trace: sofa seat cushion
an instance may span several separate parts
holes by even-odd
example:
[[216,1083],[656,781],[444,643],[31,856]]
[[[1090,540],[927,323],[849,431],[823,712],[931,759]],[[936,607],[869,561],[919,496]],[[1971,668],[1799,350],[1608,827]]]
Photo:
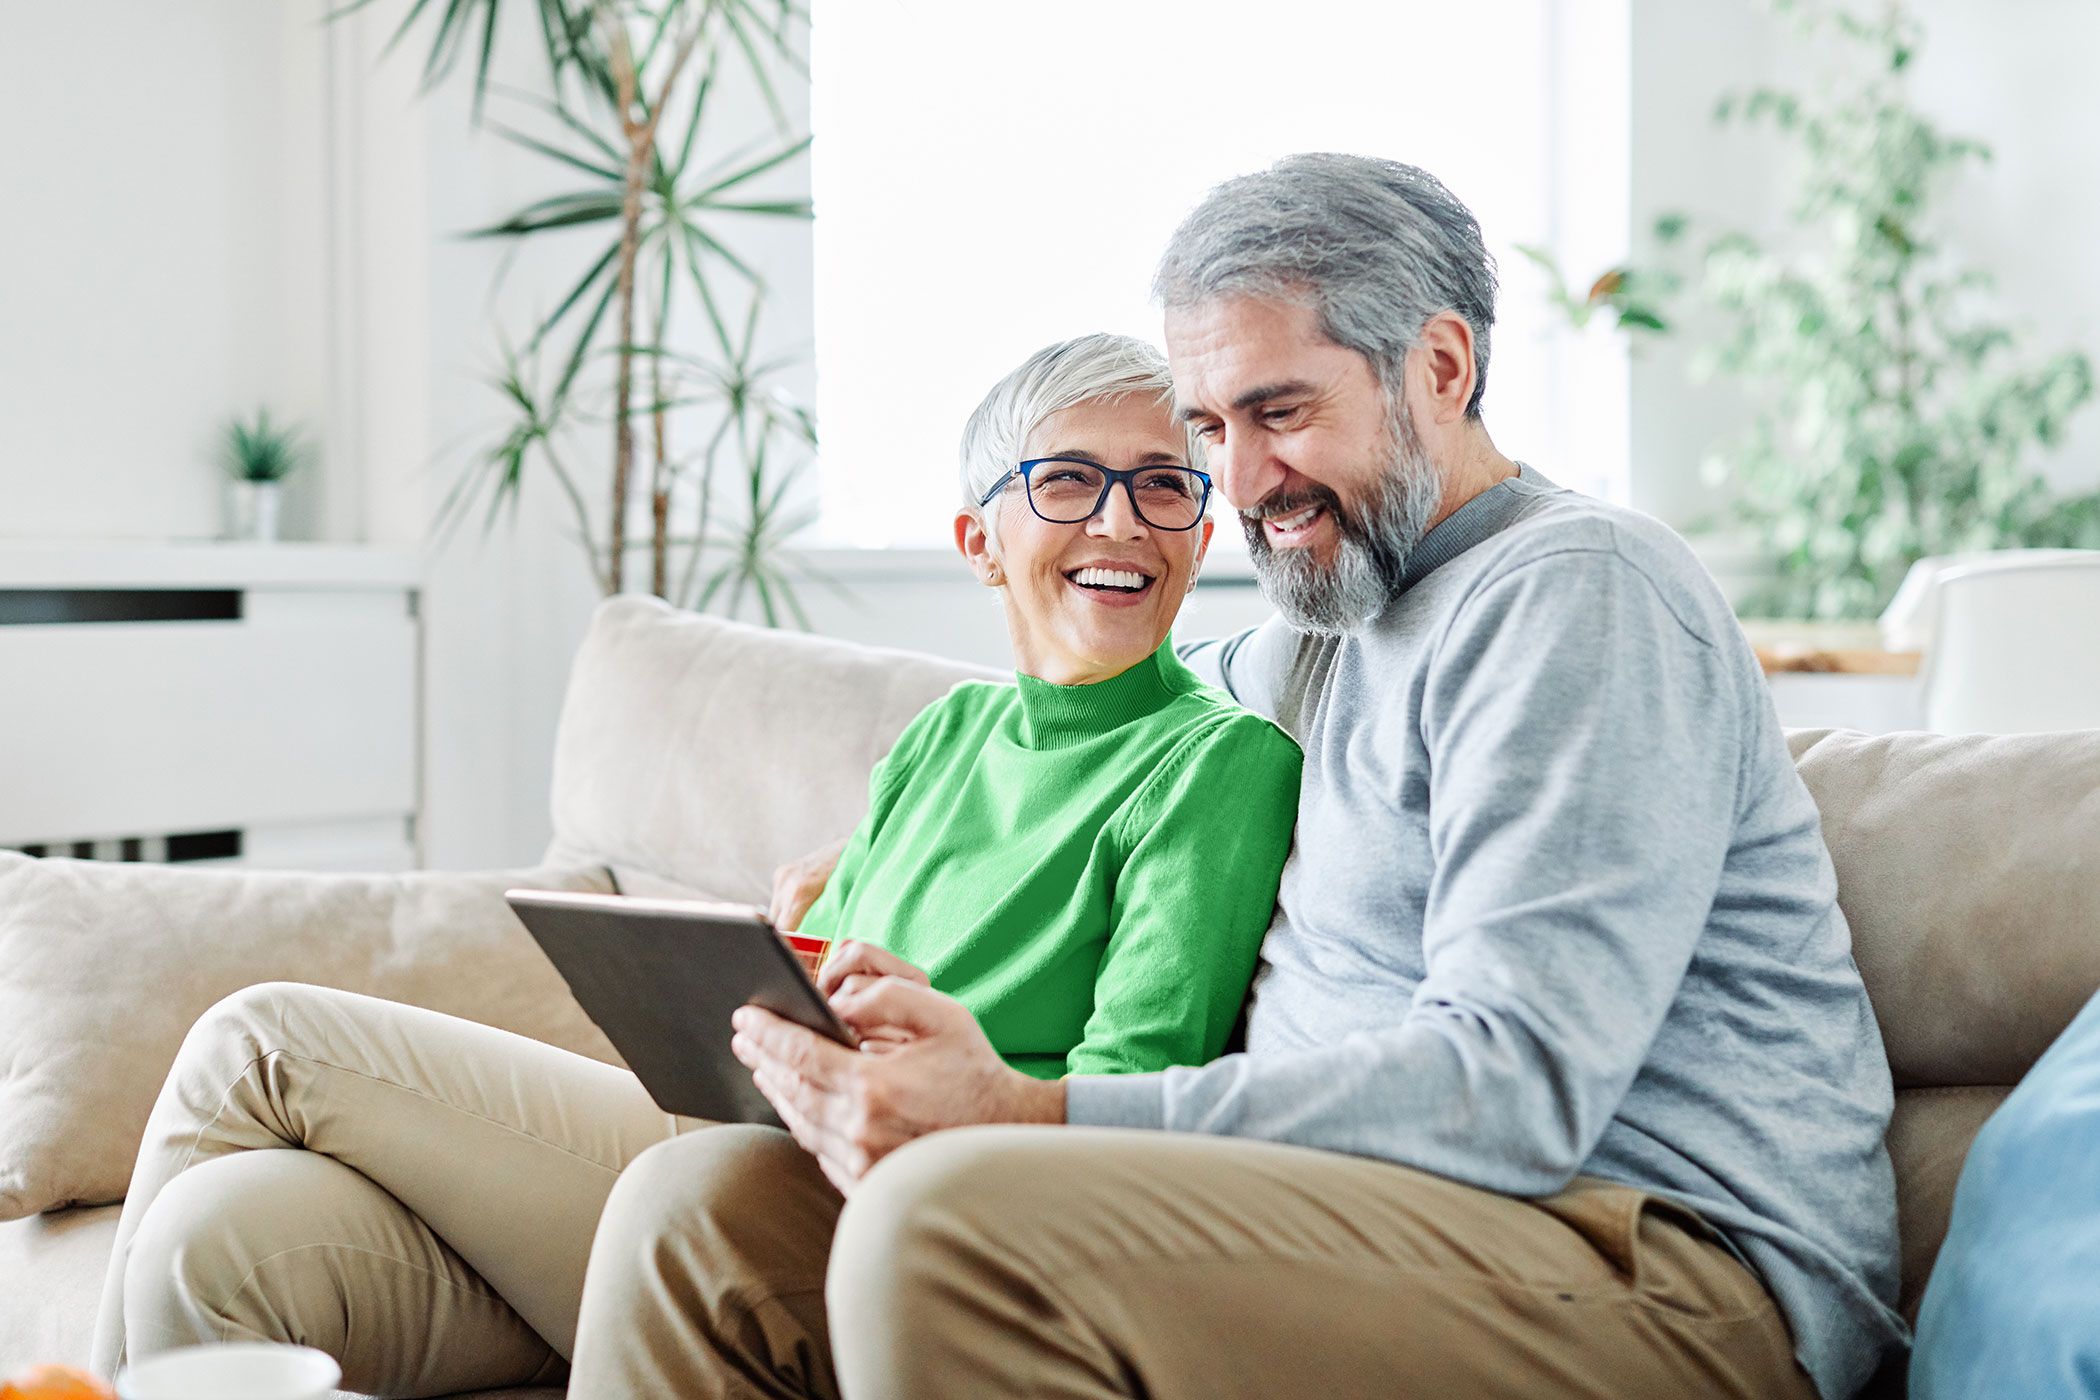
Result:
[[98,1304],[121,1207],[106,1206],[37,1216],[0,1223],[0,1378],[40,1363],[87,1365]]
[[272,980],[304,981],[398,1000],[474,1019],[615,1063],[617,1057],[500,896],[512,884],[603,891],[611,886],[602,869],[550,869],[474,875],[429,873],[394,876],[310,875],[37,859],[0,851],[0,1220],[124,1197],[147,1116],[184,1035],[203,1010],[241,987]]

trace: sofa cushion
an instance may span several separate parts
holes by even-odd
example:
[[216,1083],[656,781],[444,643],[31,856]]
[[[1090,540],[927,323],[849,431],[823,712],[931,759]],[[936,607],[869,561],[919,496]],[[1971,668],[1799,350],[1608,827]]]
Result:
[[186,1030],[213,1002],[245,986],[271,980],[306,981],[399,1000],[472,1018],[617,1063],[616,1056],[499,895],[513,885],[606,891],[610,884],[602,869],[553,869],[473,875],[427,873],[398,876],[306,875],[38,859],[0,852],[0,1221],[73,1204],[98,1204],[123,1198],[149,1111]]
[[1982,1126],[2011,1090],[2004,1086],[1951,1086],[1938,1088],[1915,1088],[1899,1090],[1886,1140],[1896,1175],[1901,1257],[1901,1288],[1898,1305],[1905,1318],[1913,1323],[1934,1262],[1947,1233],[1956,1185],[1969,1149]]
[[2100,985],[2100,731],[2018,736],[1863,735],[1844,731],[1797,731],[1789,736],[1800,771],[1818,804],[1861,974],[1875,1009],[1898,1086],[2007,1085],[2016,1083]]
[[675,610],[654,599],[621,596],[600,606],[572,670],[555,745],[551,863],[605,864],[628,894],[695,893],[713,898],[765,903],[774,866],[846,835],[865,811],[869,773],[912,717],[964,678],[1011,676],[936,658],[757,628]]
[[0,1378],[42,1363],[88,1365],[99,1297],[113,1246],[120,1206],[109,1206],[56,1213],[0,1223]]

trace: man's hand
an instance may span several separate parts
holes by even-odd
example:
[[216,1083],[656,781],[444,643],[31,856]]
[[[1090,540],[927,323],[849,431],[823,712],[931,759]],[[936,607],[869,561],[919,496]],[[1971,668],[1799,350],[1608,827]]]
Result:
[[865,1039],[866,1051],[850,1050],[753,1005],[735,1012],[732,1048],[800,1144],[813,1154],[840,1192],[850,1194],[861,1177],[886,1155],[919,1136],[948,1127],[1000,1122],[1063,1122],[1065,1097],[1061,1083],[1038,1081],[1005,1066],[966,1007],[927,986],[896,976],[887,976],[832,997],[834,1012]]
[[839,995],[865,989],[887,975],[923,986],[931,986],[928,974],[918,967],[880,947],[848,939],[837,943],[822,965],[817,980],[818,989],[837,1010]]
[[842,841],[810,853],[779,867],[774,871],[768,921],[775,930],[785,933],[797,929],[806,912],[827,886],[847,843]]

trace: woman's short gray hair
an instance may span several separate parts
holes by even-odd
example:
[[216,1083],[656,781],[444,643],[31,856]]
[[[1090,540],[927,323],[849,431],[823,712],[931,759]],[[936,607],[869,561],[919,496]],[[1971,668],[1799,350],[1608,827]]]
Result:
[[1037,351],[993,387],[967,421],[960,444],[960,482],[965,505],[976,507],[995,482],[1018,463],[1027,438],[1052,414],[1080,404],[1138,394],[1169,402],[1173,388],[1164,355],[1151,344],[1133,337],[1099,333],[1057,343]]
[[1228,180],[1213,188],[1175,231],[1157,269],[1153,294],[1170,310],[1229,295],[1276,297],[1312,306],[1328,339],[1365,356],[1388,389],[1396,387],[1401,363],[1430,317],[1448,309],[1466,321],[1473,335],[1476,380],[1466,413],[1477,419],[1485,388],[1497,286],[1495,265],[1472,213],[1435,176],[1407,164],[1362,156],[1318,153],[1291,156],[1258,173]]

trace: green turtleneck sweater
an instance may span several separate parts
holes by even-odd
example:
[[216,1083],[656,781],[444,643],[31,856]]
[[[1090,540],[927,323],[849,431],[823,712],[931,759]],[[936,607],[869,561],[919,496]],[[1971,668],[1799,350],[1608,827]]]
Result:
[[916,717],[871,776],[869,808],[800,932],[879,944],[928,972],[934,987],[965,1004],[1008,1064],[1035,1077],[1135,1072],[1208,1062],[1220,1054],[1244,1002],[1296,817],[1301,752],[1281,730],[1206,686],[1175,657],[1169,644],[1126,672],[1092,685],[1061,686],[1020,675],[1015,686],[967,681]]

